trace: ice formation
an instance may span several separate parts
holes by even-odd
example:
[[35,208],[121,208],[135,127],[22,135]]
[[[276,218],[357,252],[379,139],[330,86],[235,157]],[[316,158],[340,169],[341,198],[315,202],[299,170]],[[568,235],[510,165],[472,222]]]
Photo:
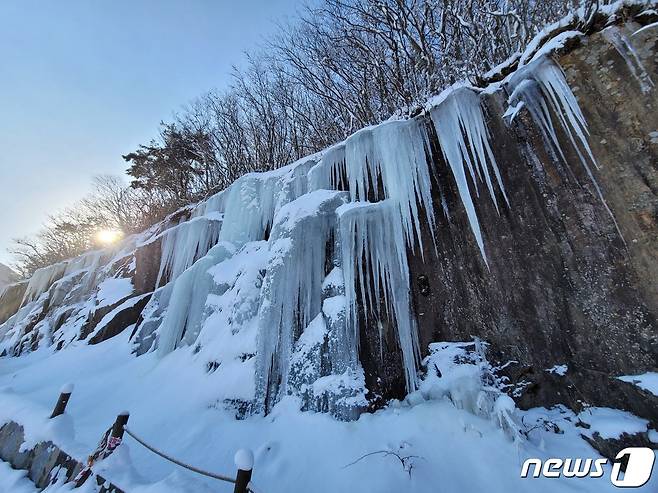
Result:
[[342,189],[346,183],[352,201],[372,201],[388,199],[393,203],[403,227],[406,244],[413,248],[421,241],[421,221],[424,215],[433,237],[435,228],[434,210],[432,201],[430,172],[428,164],[428,138],[421,120],[412,120],[386,122],[377,126],[363,129],[350,136],[344,143],[333,147],[327,151],[318,164],[309,172],[311,189],[325,188]]
[[[486,345],[478,339],[471,342],[440,342],[429,344],[429,355],[421,362],[427,370],[418,392],[420,400],[447,398],[458,408],[479,416],[490,419],[513,441],[523,441],[522,426],[514,400],[504,392],[505,384],[502,380],[496,377],[486,357]],[[407,399],[413,401],[410,395]]]
[[29,280],[23,299],[22,306],[38,298],[45,292],[57,281],[63,277],[76,272],[84,270],[92,270],[98,267],[104,254],[102,250],[90,252],[80,256],[45,267],[36,270]]
[[481,230],[469,188],[466,169],[477,196],[479,194],[478,181],[484,180],[496,210],[499,209],[489,167],[490,165],[502,195],[509,206],[509,203],[495,158],[490,145],[488,131],[485,125],[479,95],[469,88],[461,88],[452,92],[445,100],[430,111],[430,115],[435,128],[443,155],[453,174],[461,200],[466,210],[470,225],[483,258],[487,262]]
[[617,26],[610,26],[602,31],[603,36],[616,50],[622,57],[634,78],[638,81],[643,92],[648,93],[655,87],[653,82],[646,70],[629,38],[625,34],[621,28]]
[[[173,279],[173,283],[167,287],[169,302],[158,336],[158,352],[162,355],[167,354],[180,344],[190,345],[194,342],[208,313],[205,307],[207,298],[216,288],[208,269],[226,260],[242,247],[250,242],[263,240],[267,237],[277,210],[307,191],[306,181],[309,168],[315,163],[309,158],[283,168],[265,173],[252,173],[242,176],[226,190],[218,193],[196,207],[189,222],[163,233],[163,252],[158,284],[163,272],[170,272],[168,277]],[[196,231],[176,230],[189,223]]]
[[341,253],[347,308],[347,323],[350,347],[359,347],[359,306],[363,306],[367,325],[370,312],[380,317],[385,313],[394,321],[402,354],[407,387],[409,391],[414,390],[417,382],[416,370],[419,354],[417,330],[411,310],[407,250],[403,226],[397,217],[398,212],[396,203],[390,200],[385,200],[377,203],[357,202],[347,204],[339,208]]
[[204,256],[213,245],[217,243],[221,224],[221,220],[211,219],[203,216],[191,219],[165,231],[161,236],[161,252],[160,265],[156,285],[158,287],[163,279],[175,279],[191,266],[195,261]]
[[158,340],[158,353],[163,356],[176,348],[183,341],[188,344],[193,342],[201,329],[201,325],[207,314],[205,308],[208,295],[212,292],[214,285],[212,278],[208,271],[213,266],[231,256],[234,250],[231,244],[220,242],[209,250],[207,254],[186,270],[174,281],[165,287],[169,301],[166,312],[160,328],[160,336]]
[[533,119],[539,127],[545,138],[553,147],[567,166],[568,163],[558,138],[552,114],[554,114],[577,154],[581,163],[605,208],[611,217],[620,236],[623,241],[623,237],[612,212],[609,208],[589,164],[598,166],[589,145],[587,124],[578,103],[567,82],[561,67],[551,59],[544,56],[534,61],[525,67],[517,71],[509,81],[509,94],[508,102],[511,106],[515,106],[522,102],[528,109]]
[[270,239],[270,257],[261,292],[262,301],[259,316],[260,328],[258,350],[260,387],[263,391],[266,406],[274,402],[278,394],[283,395],[287,394],[288,371],[294,344],[304,330],[322,311],[322,287],[325,279],[327,262],[331,263],[331,258],[327,259],[328,243],[333,241],[336,224],[336,209],[347,201],[347,193],[324,190],[316,190],[284,206],[277,214]]

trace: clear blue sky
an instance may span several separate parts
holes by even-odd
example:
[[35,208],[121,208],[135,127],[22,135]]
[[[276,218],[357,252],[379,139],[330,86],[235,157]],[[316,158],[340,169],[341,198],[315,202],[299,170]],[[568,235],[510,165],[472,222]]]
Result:
[[256,47],[265,35],[275,30],[275,22],[291,17],[302,4],[301,0],[40,0],[0,0],[0,262],[11,260],[6,251],[11,239],[37,231],[48,215],[70,205],[89,191],[92,177],[99,174],[122,174],[126,167],[121,156],[154,137],[159,121],[167,119],[186,102],[213,87],[225,87],[231,66],[242,62],[244,50]]

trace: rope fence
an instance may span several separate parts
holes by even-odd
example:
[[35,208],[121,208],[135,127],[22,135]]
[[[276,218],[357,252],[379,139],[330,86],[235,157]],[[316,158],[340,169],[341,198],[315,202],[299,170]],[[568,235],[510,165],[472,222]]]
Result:
[[124,425],[122,430],[141,445],[153,453],[181,467],[203,476],[222,481],[231,483],[235,485],[234,493],[258,493],[250,481],[252,472],[253,462],[253,455],[250,451],[240,450],[236,453],[235,460],[239,470],[235,479],[228,476],[211,472],[183,462],[173,457],[149,444]]
[[230,477],[223,475],[210,472],[185,463],[174,458],[147,443],[132,432],[128,427],[124,426],[124,431],[136,441],[149,450],[159,456],[179,466],[201,475],[203,475],[215,479],[235,484],[236,480]]
[[[125,411],[118,415],[112,427],[106,431],[97,449],[88,458],[87,465],[74,479],[77,487],[81,486],[92,474],[91,468],[94,462],[103,459],[109,455],[121,444],[124,432],[141,445],[153,453],[172,463],[197,474],[218,480],[234,484],[234,493],[259,493],[251,482],[254,458],[250,450],[240,449],[235,455],[234,460],[238,470],[235,478],[211,472],[180,461],[146,442],[127,427],[129,413]],[[60,391],[60,395],[50,418],[58,416],[64,413],[73,389],[73,385],[65,385]]]

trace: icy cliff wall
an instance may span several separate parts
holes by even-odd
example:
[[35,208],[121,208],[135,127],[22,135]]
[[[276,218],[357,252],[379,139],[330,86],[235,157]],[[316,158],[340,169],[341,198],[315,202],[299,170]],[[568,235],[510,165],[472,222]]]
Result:
[[[234,408],[237,415],[268,411],[284,395],[298,395],[304,407],[348,418],[415,390],[426,371],[423,362],[431,342],[479,338],[489,343],[489,354],[508,383],[508,390],[523,406],[564,402],[575,408],[585,404],[617,406],[658,422],[656,399],[614,377],[656,369],[658,350],[657,317],[656,164],[658,141],[655,91],[658,13],[636,5],[599,17],[595,32],[584,36],[569,20],[542,36],[521,58],[491,74],[484,89],[461,83],[428,102],[424,112],[409,120],[393,120],[363,130],[322,153],[268,173],[246,175],[210,199],[183,210],[112,250],[95,252],[38,271],[27,283],[0,294],[0,311],[11,315],[0,327],[0,354],[16,356],[47,345],[63,351],[74,341],[102,342],[128,329],[136,357],[155,350],[161,359],[175,351],[186,351],[190,364],[201,365],[217,379],[216,402]],[[568,363],[566,374],[546,371]]]

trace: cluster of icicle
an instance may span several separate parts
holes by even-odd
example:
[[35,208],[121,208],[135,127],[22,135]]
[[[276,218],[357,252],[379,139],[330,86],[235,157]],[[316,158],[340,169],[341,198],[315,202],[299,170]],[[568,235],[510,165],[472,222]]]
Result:
[[[164,242],[161,275],[166,272],[172,281],[170,299],[158,337],[158,351],[163,355],[181,344],[192,345],[210,312],[204,301],[215,288],[207,269],[225,260],[249,242],[269,239],[270,259],[261,291],[258,344],[257,393],[270,403],[291,392],[290,362],[297,343],[308,326],[323,313],[323,291],[327,264],[341,269],[344,285],[342,328],[332,334],[340,340],[342,361],[334,366],[358,372],[359,332],[369,317],[388,317],[397,332],[408,392],[418,385],[417,369],[420,355],[417,330],[411,307],[407,251],[423,252],[424,228],[434,240],[436,227],[433,196],[437,196],[447,211],[439,191],[432,191],[431,153],[427,118],[421,116],[410,120],[392,121],[361,130],[321,155],[303,160],[276,171],[243,176],[227,189],[198,206],[185,234],[174,233]],[[487,263],[484,242],[474,200],[484,188],[497,209],[501,208],[500,197],[509,206],[499,167],[493,154],[479,91],[464,86],[451,92],[429,111],[429,122],[433,125],[443,157],[452,174],[482,258]],[[565,159],[556,135],[556,124],[562,127],[601,196],[589,164],[596,165],[588,144],[586,122],[559,66],[548,57],[540,57],[505,81],[512,116],[525,105],[548,141]],[[203,226],[203,218],[221,227]]]

